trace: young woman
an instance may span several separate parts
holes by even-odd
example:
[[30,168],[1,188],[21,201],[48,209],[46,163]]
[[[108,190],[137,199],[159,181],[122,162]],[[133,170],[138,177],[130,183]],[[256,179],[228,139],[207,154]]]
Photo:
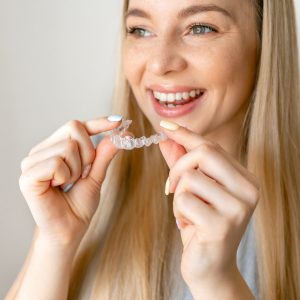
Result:
[[[162,299],[300,299],[300,186],[298,171],[300,167],[300,128],[299,80],[294,8],[292,0],[221,0],[208,1],[183,0],[148,1],[124,0],[124,28],[121,71],[116,86],[115,112],[133,121],[130,131],[136,136],[148,136],[155,132],[164,131],[168,139],[150,147],[129,151],[119,150],[105,136],[94,149],[90,136],[116,128],[122,123],[119,115],[87,121],[71,121],[32,149],[21,165],[20,187],[37,225],[31,249],[23,268],[8,294],[6,299],[99,299],[103,300]],[[75,183],[70,191],[70,183]]]

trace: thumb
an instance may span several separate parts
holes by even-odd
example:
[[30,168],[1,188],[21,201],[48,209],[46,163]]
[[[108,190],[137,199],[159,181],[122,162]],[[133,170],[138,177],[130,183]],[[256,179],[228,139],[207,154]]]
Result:
[[117,153],[118,153],[119,149],[115,147],[111,141],[109,136],[105,136],[98,145],[96,149],[96,155],[89,174],[87,178],[91,178],[100,185],[101,185],[105,178],[106,172],[109,165],[112,160]]
[[181,145],[177,143],[174,140],[168,139],[160,142],[159,145],[161,152],[165,159],[170,169],[172,167],[179,158],[185,154],[186,154],[186,152],[185,148]]

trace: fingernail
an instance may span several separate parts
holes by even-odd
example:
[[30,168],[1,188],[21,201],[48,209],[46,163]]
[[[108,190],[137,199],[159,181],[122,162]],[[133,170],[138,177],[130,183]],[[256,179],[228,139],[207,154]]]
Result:
[[65,186],[62,186],[64,194],[65,193],[66,193],[70,191],[73,186],[73,183],[71,183]]
[[90,164],[86,166],[83,171],[81,178],[84,179],[87,177],[91,169],[92,164]]
[[176,224],[178,229],[181,230],[180,223],[179,219],[176,219]]
[[169,176],[168,178],[165,185],[165,195],[169,196],[167,195],[169,195],[170,181]]
[[116,122],[121,121],[123,117],[120,115],[112,115],[107,118],[108,120],[108,121],[112,122]]
[[180,127],[177,123],[163,120],[160,122],[160,126],[168,130],[174,131],[178,129]]

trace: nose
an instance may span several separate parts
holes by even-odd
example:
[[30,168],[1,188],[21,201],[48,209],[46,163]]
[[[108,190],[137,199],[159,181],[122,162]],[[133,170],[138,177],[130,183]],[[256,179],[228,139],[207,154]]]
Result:
[[185,59],[180,54],[174,43],[161,42],[155,45],[155,49],[153,51],[149,51],[148,55],[147,70],[157,76],[162,76],[174,72],[178,72],[182,71],[187,67],[187,63]]

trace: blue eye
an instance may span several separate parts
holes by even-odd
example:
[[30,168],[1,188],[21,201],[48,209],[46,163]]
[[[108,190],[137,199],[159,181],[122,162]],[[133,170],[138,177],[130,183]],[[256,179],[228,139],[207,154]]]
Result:
[[136,35],[138,37],[147,37],[152,36],[152,33],[149,31],[145,29],[136,27],[132,27],[128,29],[127,32],[130,35]]
[[199,35],[206,34],[213,32],[216,32],[216,30],[210,26],[201,24],[195,24],[191,26],[190,25],[190,30],[191,34],[195,35]]

